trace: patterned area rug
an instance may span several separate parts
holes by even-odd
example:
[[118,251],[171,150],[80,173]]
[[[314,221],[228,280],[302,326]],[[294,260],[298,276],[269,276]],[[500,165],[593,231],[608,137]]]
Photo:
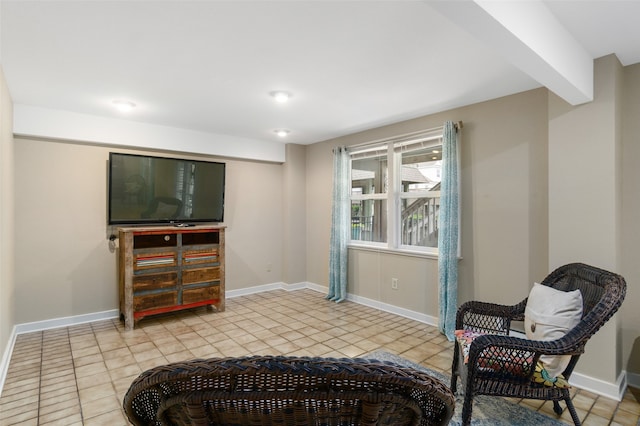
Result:
[[[510,426],[514,425],[523,426],[553,426],[566,425],[560,421],[497,397],[481,396],[474,397],[472,420],[471,425],[476,426],[484,425],[501,426]],[[401,357],[379,349],[364,356],[361,358],[374,359],[410,367],[427,372],[431,375],[441,380],[448,386],[450,385],[450,378],[438,372],[419,365]],[[459,391],[456,397],[456,407],[450,425],[461,425],[461,415],[463,400]]]

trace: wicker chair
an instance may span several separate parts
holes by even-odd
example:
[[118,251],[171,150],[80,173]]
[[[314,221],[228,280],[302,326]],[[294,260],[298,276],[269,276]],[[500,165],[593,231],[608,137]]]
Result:
[[[509,336],[511,321],[523,321],[527,298],[513,307],[475,301],[464,303],[457,311],[456,328],[489,334],[475,338],[470,345],[467,364],[462,361],[461,346],[456,340],[452,367],[451,388],[456,393],[458,376],[463,381],[465,391],[461,422],[467,426],[471,420],[473,398],[477,395],[503,396],[553,401],[555,413],[559,415],[563,412],[558,401],[564,400],[575,424],[580,426],[580,421],[570,398],[570,389],[544,385],[531,380],[540,355],[571,355],[569,363],[562,375],[568,380],[589,338],[598,331],[619,308],[625,296],[626,284],[622,276],[588,265],[575,263],[560,267],[545,278],[541,284],[563,291],[581,290],[583,302],[583,312],[581,321],[562,338],[550,341],[535,341]],[[488,365],[496,366],[499,357],[499,369],[485,368]]]
[[139,376],[131,385],[124,398],[124,409],[130,421],[136,425],[446,425],[453,414],[455,400],[452,393],[445,384],[423,372],[387,363],[370,360],[271,356],[254,356],[239,358],[216,358],[175,363],[150,369]]

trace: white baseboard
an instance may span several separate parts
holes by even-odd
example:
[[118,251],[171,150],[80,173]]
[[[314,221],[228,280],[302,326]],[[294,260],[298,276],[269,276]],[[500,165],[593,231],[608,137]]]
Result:
[[[26,333],[51,329],[116,318],[119,316],[119,309],[107,311],[15,325],[0,363],[0,395],[3,387],[17,335]],[[574,372],[571,377],[572,385],[606,397],[620,401],[628,385],[640,388],[640,375],[622,371],[615,384]],[[424,323],[433,326],[438,326],[438,318],[353,294],[348,294],[347,300]],[[226,291],[226,297],[231,298],[277,290],[293,291],[304,289],[308,289],[323,293],[328,293],[328,287],[308,282],[289,284],[279,282],[235,290]]]
[[5,381],[11,357],[15,345],[16,337],[16,327],[14,326],[10,335],[8,343],[3,354],[2,358],[0,362],[0,394],[1,396]]
[[627,373],[623,370],[618,377],[616,383],[611,383],[579,373],[574,371],[569,380],[572,386],[595,393],[599,395],[619,401],[622,400],[627,387]]
[[308,282],[306,284],[306,288],[309,289],[319,292],[323,293],[323,294],[327,295],[329,290],[328,286],[324,286]]
[[112,310],[67,317],[52,319],[16,325],[16,335],[26,333],[76,325],[109,319],[118,318],[119,314],[119,309]]
[[289,284],[282,282],[278,282],[276,283],[266,284],[252,287],[234,290],[227,290],[225,294],[227,299],[270,291],[277,290],[293,291],[303,289],[308,289],[317,290],[314,287],[322,288],[322,286],[316,286],[308,282],[304,282]]
[[636,388],[640,388],[640,374],[636,373],[627,372],[626,374],[627,378],[627,385]]
[[391,313],[437,327],[438,325],[438,318],[428,315],[402,308],[382,302],[375,300],[355,295],[348,294],[347,299],[356,303]]
[[284,283],[280,282],[276,283],[267,284],[235,290],[226,290],[225,295],[227,299],[265,292],[270,291],[283,289]]

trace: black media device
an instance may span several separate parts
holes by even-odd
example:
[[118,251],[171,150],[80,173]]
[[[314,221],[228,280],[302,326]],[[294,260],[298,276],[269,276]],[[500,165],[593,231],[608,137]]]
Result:
[[109,225],[140,224],[162,224],[173,223],[185,226],[190,223],[203,222],[224,222],[225,163],[118,153],[111,152],[109,156],[108,193],[108,221]]

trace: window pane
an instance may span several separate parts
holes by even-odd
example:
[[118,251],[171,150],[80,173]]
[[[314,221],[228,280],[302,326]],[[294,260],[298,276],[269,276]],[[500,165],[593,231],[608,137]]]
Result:
[[402,152],[402,192],[409,192],[429,190],[439,190],[439,184],[441,180],[442,149],[440,145],[425,148],[413,149],[407,152]]
[[352,193],[357,194],[363,194],[386,193],[387,189],[388,179],[387,154],[385,149],[378,152],[374,152],[362,154],[357,158],[352,158],[351,174],[352,184]]
[[351,241],[381,242],[386,242],[387,218],[387,205],[386,200],[352,200],[351,205]]
[[400,216],[401,244],[404,245],[426,247],[438,247],[438,209],[440,205],[440,198],[432,197],[425,197],[425,191],[432,192],[440,191],[440,187],[442,160],[442,145],[426,147],[418,147],[402,152],[402,181],[401,193],[408,194],[422,192],[421,196],[416,195],[410,198],[402,197]]
[[[442,151],[442,134],[436,129],[429,131],[406,135],[378,144],[363,147],[350,153],[351,159],[351,242],[392,244],[388,248],[412,247],[425,248],[424,252],[436,252],[427,248],[438,248],[438,218],[439,212]],[[387,207],[393,209],[388,216],[386,199],[394,202]]]
[[424,198],[412,198],[402,199],[401,220],[401,244],[425,247],[438,247],[438,224],[439,198],[422,197]]

